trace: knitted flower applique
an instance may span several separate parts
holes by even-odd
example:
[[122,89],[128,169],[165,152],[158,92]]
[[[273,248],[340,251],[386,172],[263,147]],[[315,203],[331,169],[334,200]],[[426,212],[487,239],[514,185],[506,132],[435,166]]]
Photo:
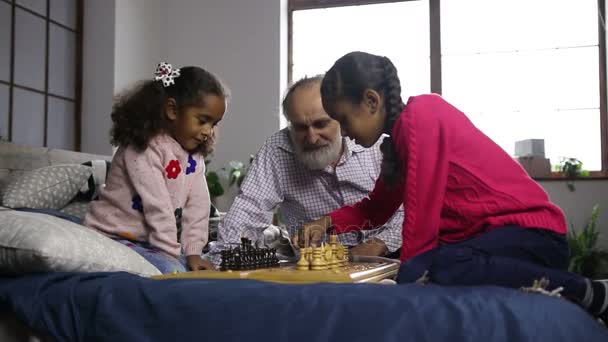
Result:
[[192,155],[189,155],[188,160],[188,166],[186,169],[186,175],[188,175],[192,173],[195,173],[197,165],[196,159],[192,158]]
[[167,173],[167,177],[170,179],[175,179],[178,177],[182,170],[180,164],[178,160],[171,160],[165,169]]

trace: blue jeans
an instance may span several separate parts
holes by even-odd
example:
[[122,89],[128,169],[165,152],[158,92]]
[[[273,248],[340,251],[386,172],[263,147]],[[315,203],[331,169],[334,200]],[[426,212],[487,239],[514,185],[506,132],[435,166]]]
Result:
[[562,295],[573,300],[582,300],[587,287],[586,278],[580,275],[566,271],[569,260],[569,246],[565,236],[545,229],[528,229],[517,226],[508,226],[495,229],[466,241],[450,244],[445,244],[417,256],[402,264],[397,279],[398,283],[414,282],[427,271],[431,282],[443,285],[492,285],[516,288],[532,285],[535,280],[545,277],[550,281],[549,289],[563,287]]
[[143,257],[158,269],[162,274],[166,274],[187,272],[187,266],[185,258],[182,254],[179,259],[178,259],[164,253],[147,243],[141,242],[137,242],[124,239],[116,239],[114,240],[121,243],[132,249]]

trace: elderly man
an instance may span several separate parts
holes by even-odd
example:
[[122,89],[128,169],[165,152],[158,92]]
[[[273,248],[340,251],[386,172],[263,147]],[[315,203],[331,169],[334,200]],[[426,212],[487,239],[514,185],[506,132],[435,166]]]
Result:
[[[379,174],[382,156],[378,145],[366,149],[341,136],[339,123],[328,116],[323,109],[320,94],[321,76],[299,80],[289,89],[282,104],[284,114],[289,122],[289,127],[272,135],[258,152],[250,167],[237,197],[218,228],[218,242],[211,247],[211,258],[216,264],[220,262],[216,254],[228,244],[238,244],[241,238],[246,237],[263,247],[275,209],[279,209],[280,217],[290,234],[303,224],[345,205],[352,204],[367,196],[372,189]],[[343,245],[353,246],[350,251],[351,255],[385,256],[402,247],[401,228],[404,213],[401,208],[385,226],[375,230],[339,235],[339,240]]]

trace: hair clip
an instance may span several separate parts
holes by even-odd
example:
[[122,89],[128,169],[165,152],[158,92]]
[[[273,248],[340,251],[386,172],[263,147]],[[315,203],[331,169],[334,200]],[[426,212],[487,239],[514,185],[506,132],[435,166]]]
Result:
[[157,67],[155,72],[155,76],[154,80],[157,81],[162,80],[164,87],[167,87],[174,84],[174,78],[179,77],[180,75],[180,68],[173,69],[171,64],[165,62],[161,62]]

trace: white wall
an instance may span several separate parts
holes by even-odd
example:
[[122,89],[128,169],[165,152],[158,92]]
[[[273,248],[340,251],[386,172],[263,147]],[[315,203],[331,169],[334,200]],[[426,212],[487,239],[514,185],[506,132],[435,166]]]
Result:
[[[225,118],[220,127],[216,151],[209,169],[217,169],[227,165],[230,160],[248,161],[250,154],[254,154],[268,137],[280,128],[279,104],[287,81],[287,31],[286,12],[287,0],[258,0],[254,1],[232,0],[103,0],[85,0],[85,77],[83,113],[83,152],[110,153],[109,136],[112,95],[141,79],[151,78],[156,64],[163,59],[177,66],[196,65],[208,69],[224,80],[233,93]],[[231,189],[231,193],[217,203],[221,210],[227,210],[236,189]]]
[[114,90],[114,82],[115,0],[85,0],[84,4],[83,51],[83,77],[82,110],[81,151],[98,154],[111,154],[112,150],[109,140],[109,132],[111,125],[110,115]]
[[279,129],[279,106],[283,85],[281,77],[281,2],[286,0],[258,0],[254,1],[232,0],[173,0],[168,11],[168,44],[169,62],[181,65],[196,65],[201,66],[216,74],[226,82],[233,93],[226,116],[221,124],[216,151],[212,166],[219,167],[234,159],[244,161],[262,145],[266,138]]
[[109,142],[109,133],[111,126],[111,114],[113,96],[139,80],[153,78],[156,65],[167,57],[166,48],[166,16],[163,0],[84,0],[83,74],[82,139],[81,151],[100,154],[112,154],[112,148]]
[[[250,154],[254,154],[268,137],[279,129],[280,119],[279,104],[286,85],[286,50],[286,0],[258,0],[254,1],[232,0],[173,0],[168,11],[168,45],[169,61],[178,65],[198,65],[216,74],[226,82],[232,93],[226,116],[220,125],[216,151],[208,168],[217,169],[227,165],[230,160],[248,161]],[[218,199],[216,204],[220,210],[227,210],[237,189],[232,187],[226,195]]]
[[129,87],[136,81],[153,78],[156,65],[167,58],[167,25],[166,0],[116,0],[115,23],[115,47],[114,92],[117,93]]

